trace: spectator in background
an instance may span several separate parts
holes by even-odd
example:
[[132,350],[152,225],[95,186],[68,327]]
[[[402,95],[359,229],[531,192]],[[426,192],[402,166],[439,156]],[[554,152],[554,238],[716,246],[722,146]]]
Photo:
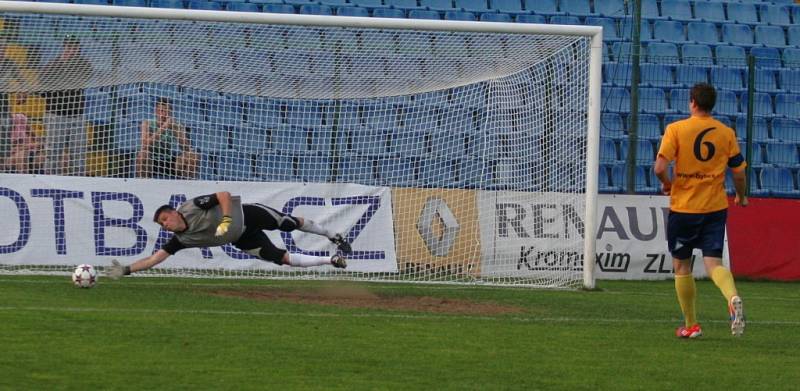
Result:
[[136,164],[136,172],[138,177],[146,177],[170,179],[174,178],[189,179],[195,177],[197,168],[197,153],[192,150],[187,136],[185,127],[177,122],[172,115],[172,102],[166,98],[159,98],[155,104],[155,120],[144,120],[141,124],[141,150],[137,153]]
[[45,147],[46,161],[45,173],[52,175],[83,175],[85,168],[87,135],[84,119],[84,90],[92,74],[92,67],[88,60],[80,54],[80,42],[77,36],[69,34],[64,39],[61,55],[44,66],[40,76],[41,82],[49,88],[43,93],[46,100],[45,127],[46,134]]
[[38,173],[37,167],[41,164],[40,157],[41,144],[29,125],[27,116],[22,113],[12,114],[11,147],[11,151],[6,162],[7,171],[17,173]]
[[12,83],[18,82],[20,76],[15,63],[5,56],[6,40],[6,36],[0,33],[0,161],[4,161],[9,155],[11,146],[10,139],[10,124],[9,91],[13,91]]

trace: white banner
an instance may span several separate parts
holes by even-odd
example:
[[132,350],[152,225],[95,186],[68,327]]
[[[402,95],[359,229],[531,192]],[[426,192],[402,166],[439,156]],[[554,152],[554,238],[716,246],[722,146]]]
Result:
[[[583,259],[583,197],[568,194],[497,192],[480,192],[479,205],[483,250],[482,273],[487,275],[534,276],[553,266],[581,270]],[[667,248],[666,225],[669,199],[665,196],[615,195],[600,194],[598,198],[598,219],[595,265],[597,279],[665,279],[672,277],[672,259]],[[695,262],[694,272],[695,276],[706,276],[700,251],[696,249],[693,258]],[[727,236],[722,261],[728,266]]]
[[[312,219],[331,231],[344,233],[352,243],[353,253],[348,256],[348,271],[367,272],[397,272],[391,204],[390,188],[342,184],[263,183],[91,178],[0,174],[0,264],[70,265],[84,263],[107,266],[114,257],[126,264],[149,255],[171,236],[152,221],[153,212],[162,204],[178,205],[185,200],[220,191],[228,191],[241,197],[243,203],[260,203],[293,215]],[[230,245],[220,247],[183,249],[163,263],[164,267],[244,269],[268,269],[280,266],[252,258]],[[290,234],[277,231],[265,231],[276,246],[295,252],[325,256],[333,255],[336,247],[324,237],[297,231]]]

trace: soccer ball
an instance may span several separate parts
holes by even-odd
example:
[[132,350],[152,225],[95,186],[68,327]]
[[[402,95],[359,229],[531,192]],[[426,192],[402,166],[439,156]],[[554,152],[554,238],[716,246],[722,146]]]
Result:
[[82,288],[89,288],[93,287],[96,283],[98,278],[98,274],[96,270],[92,265],[86,264],[82,264],[77,266],[72,275],[72,280],[75,286]]

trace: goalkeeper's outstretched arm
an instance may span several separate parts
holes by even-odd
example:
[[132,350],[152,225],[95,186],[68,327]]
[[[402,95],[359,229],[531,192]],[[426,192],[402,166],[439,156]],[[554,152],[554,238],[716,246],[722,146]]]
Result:
[[112,265],[108,270],[106,274],[109,277],[113,279],[117,279],[125,275],[129,275],[132,273],[149,269],[162,262],[167,259],[170,255],[167,251],[161,249],[150,256],[136,261],[129,265],[123,266],[116,260],[112,260]]

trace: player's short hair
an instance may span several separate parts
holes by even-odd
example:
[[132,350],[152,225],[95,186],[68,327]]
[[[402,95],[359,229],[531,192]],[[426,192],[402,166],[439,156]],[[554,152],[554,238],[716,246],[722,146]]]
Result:
[[690,89],[690,101],[694,101],[698,109],[708,112],[712,111],[716,102],[716,92],[714,87],[707,83],[697,83]]
[[155,104],[160,105],[166,106],[170,108],[172,107],[172,102],[169,98],[163,97],[158,97]]
[[161,206],[160,206],[155,212],[153,216],[153,221],[158,224],[158,218],[162,212],[167,212],[176,210],[171,206],[167,204],[166,204]]

